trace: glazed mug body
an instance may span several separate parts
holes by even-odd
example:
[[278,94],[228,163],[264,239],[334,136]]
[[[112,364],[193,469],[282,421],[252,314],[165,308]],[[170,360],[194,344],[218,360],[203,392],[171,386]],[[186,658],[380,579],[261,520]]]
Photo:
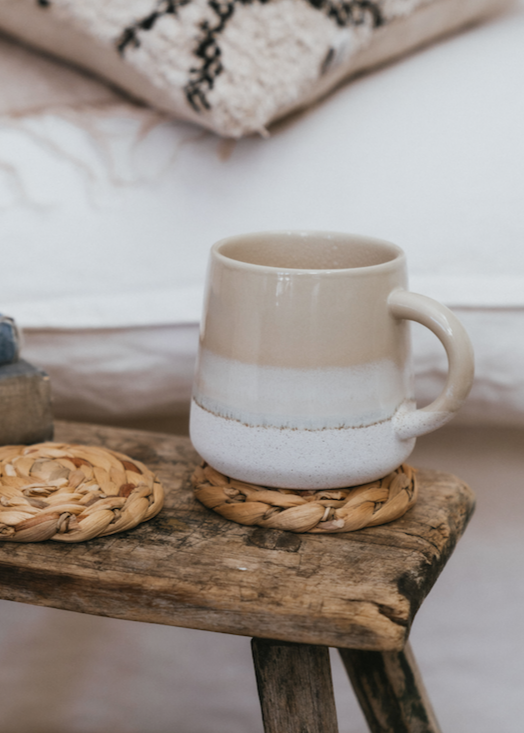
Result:
[[[472,352],[468,337],[452,313],[435,301],[407,292],[406,256],[397,245],[363,236],[325,232],[284,231],[243,235],[222,240],[213,246],[210,257],[198,358],[191,409],[190,432],[194,447],[211,466],[233,478],[272,487],[303,489],[339,488],[374,480],[397,468],[412,452],[416,436],[440,426],[450,418],[468,393],[473,374]],[[429,409],[415,410],[408,318],[423,321],[441,337],[448,352],[452,384]],[[444,336],[451,317],[453,333]],[[443,320],[449,321],[436,329],[434,321]]]

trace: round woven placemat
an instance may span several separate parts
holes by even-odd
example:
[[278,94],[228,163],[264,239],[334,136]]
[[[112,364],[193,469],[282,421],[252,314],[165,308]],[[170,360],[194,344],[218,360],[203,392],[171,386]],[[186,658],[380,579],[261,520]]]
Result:
[[193,472],[192,481],[195,496],[201,503],[228,519],[244,525],[255,525],[301,533],[325,533],[346,532],[387,523],[399,518],[415,503],[417,496],[416,470],[404,463],[398,469],[381,479],[360,486],[343,489],[309,491],[282,489],[272,489],[231,479],[204,463]]
[[47,442],[28,446],[5,446],[0,448],[0,541],[35,542],[51,539],[67,542],[78,542],[127,530],[155,516],[163,506],[163,488],[151,471],[142,463],[117,452],[98,447]]

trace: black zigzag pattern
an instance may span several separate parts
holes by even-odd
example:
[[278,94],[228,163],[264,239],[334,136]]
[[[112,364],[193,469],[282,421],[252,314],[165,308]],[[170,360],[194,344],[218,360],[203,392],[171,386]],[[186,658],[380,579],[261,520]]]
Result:
[[125,28],[117,42],[117,49],[122,56],[127,48],[130,46],[137,48],[140,44],[140,40],[139,35],[140,31],[148,31],[153,28],[158,19],[166,15],[176,15],[178,8],[188,4],[192,0],[158,0],[156,8],[148,15]]
[[[184,88],[187,101],[195,111],[200,113],[212,109],[207,96],[213,88],[216,80],[224,69],[221,59],[222,53],[219,42],[220,35],[224,30],[239,5],[249,5],[255,3],[267,4],[272,0],[208,0],[208,5],[216,17],[216,22],[203,21],[200,25],[201,34],[194,49],[193,54],[200,64],[190,68],[188,81]],[[384,21],[378,0],[302,0],[331,19],[340,27],[357,26],[369,23],[373,28],[382,25]],[[149,14],[123,29],[116,43],[117,50],[122,56],[130,48],[140,47],[140,34],[151,30],[159,19],[167,15],[176,15],[179,8],[192,2],[192,0],[156,0],[156,6]],[[50,0],[36,0],[38,6],[46,8],[51,5]],[[327,57],[332,59],[333,53]]]
[[[255,0],[230,0],[226,2],[218,0],[209,0],[209,5],[217,16],[217,22],[213,25],[205,20],[200,26],[202,36],[193,53],[201,62],[199,66],[190,68],[190,78],[184,89],[189,104],[198,112],[211,109],[206,94],[213,88],[216,78],[223,72],[223,66],[221,62],[221,50],[219,44],[219,37],[234,13],[237,4],[245,5],[252,4]],[[270,0],[257,0],[265,5]]]
[[[201,25],[202,36],[194,51],[195,56],[201,60],[200,66],[190,68],[190,78],[184,89],[188,101],[195,111],[200,112],[211,108],[206,94],[213,89],[216,78],[222,73],[221,50],[219,44],[219,37],[234,13],[236,6],[251,4],[256,1],[265,4],[271,0],[231,0],[224,2],[209,0],[209,5],[217,15],[218,21],[214,26],[205,21]],[[383,24],[383,17],[378,5],[370,0],[303,0],[314,8],[322,12],[335,22],[339,27],[357,26],[369,22],[372,27],[377,27]]]

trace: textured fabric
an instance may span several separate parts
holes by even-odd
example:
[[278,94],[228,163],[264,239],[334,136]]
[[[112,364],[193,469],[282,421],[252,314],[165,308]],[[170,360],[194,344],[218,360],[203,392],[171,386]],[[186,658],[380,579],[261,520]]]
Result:
[[[368,234],[396,242],[407,251],[411,289],[434,297],[455,309],[472,337],[476,355],[476,377],[473,390],[457,420],[524,425],[524,145],[522,133],[524,126],[524,3],[497,19],[418,53],[336,92],[321,105],[273,129],[271,137],[226,141],[183,122],[169,122],[151,110],[131,105],[99,82],[7,42],[0,43],[0,235],[4,254],[0,311],[12,315],[25,330],[24,356],[51,374],[56,415],[95,420],[179,413],[188,409],[209,246],[219,238],[246,231],[285,228],[327,229]],[[413,334],[418,394],[421,404],[434,397],[442,385],[446,364],[443,348],[431,334],[415,324]]]
[[0,27],[24,40],[100,74],[135,95],[182,119],[196,121],[224,135],[238,137],[251,132],[263,132],[270,121],[325,94],[344,77],[386,61],[443,34],[448,33],[492,12],[505,0],[126,0],[0,0]]

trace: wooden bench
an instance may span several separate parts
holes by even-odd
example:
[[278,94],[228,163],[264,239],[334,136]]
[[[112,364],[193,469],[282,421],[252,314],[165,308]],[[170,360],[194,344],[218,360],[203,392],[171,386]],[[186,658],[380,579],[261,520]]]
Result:
[[166,506],[156,518],[128,532],[78,544],[51,542],[30,545],[0,542],[0,598],[97,615],[250,636],[266,733],[334,733],[338,730],[327,647],[338,647],[372,733],[436,733],[439,728],[426,696],[407,641],[413,618],[450,556],[472,513],[474,502],[471,490],[454,476],[431,471],[419,471],[419,499],[415,507],[402,518],[388,525],[340,535],[301,535],[234,524],[207,510],[194,499],[189,478],[199,459],[188,438],[80,424],[57,423],[55,440],[100,445],[125,453],[144,462],[158,474],[166,490]]

